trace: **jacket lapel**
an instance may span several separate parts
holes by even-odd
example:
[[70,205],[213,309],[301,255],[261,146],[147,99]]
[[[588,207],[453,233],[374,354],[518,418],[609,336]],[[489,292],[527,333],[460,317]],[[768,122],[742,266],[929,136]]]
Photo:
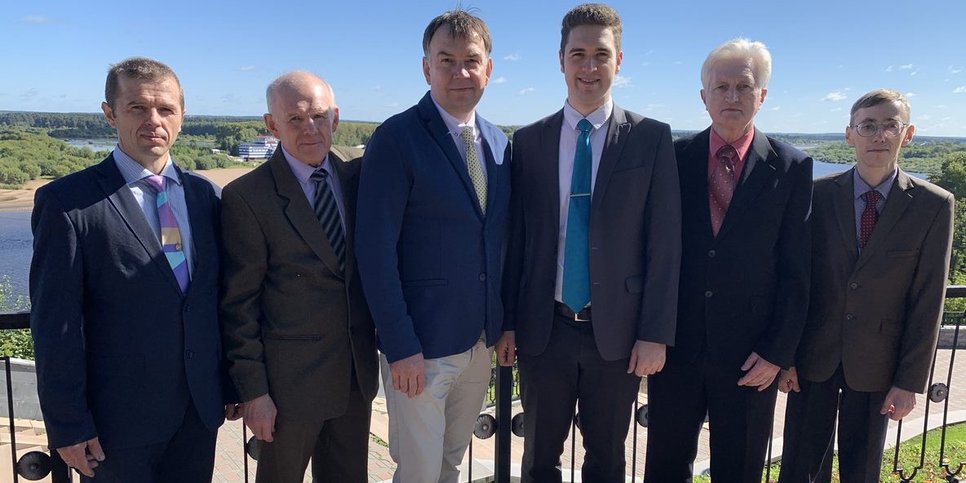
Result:
[[678,161],[680,177],[683,184],[682,196],[688,199],[697,198],[701,200],[698,204],[698,220],[704,228],[705,234],[710,241],[714,239],[712,231],[710,215],[708,179],[708,159],[710,147],[710,128],[695,135],[693,139],[687,144]]
[[842,236],[842,240],[845,251],[849,256],[850,265],[854,267],[858,256],[857,241],[855,225],[853,184],[853,169],[839,175],[835,180],[836,187],[832,197],[832,203],[838,231]]
[[284,211],[286,216],[299,234],[317,256],[329,269],[332,273],[339,277],[343,276],[339,268],[338,258],[328,241],[314,212],[287,162],[281,149],[276,149],[275,153],[269,162],[271,172],[275,180],[277,194],[285,202]]
[[623,109],[614,105],[612,114],[608,121],[608,128],[605,143],[598,168],[591,205],[592,214],[596,211],[594,208],[601,205],[602,198],[606,192],[606,188],[610,178],[619,159],[631,126],[627,121]]
[[168,262],[166,257],[163,253],[160,241],[154,231],[147,222],[144,214],[127,185],[116,165],[112,154],[98,166],[98,183],[119,216],[147,253],[152,262],[177,293],[181,293],[180,287]]
[[779,169],[773,164],[775,155],[766,136],[755,128],[754,137],[745,162],[740,181],[736,187],[721,228],[718,234],[719,238],[725,236],[731,227],[735,224],[737,219],[752,205],[754,200],[768,181],[774,178]]
[[[559,171],[560,155],[560,138],[563,120],[563,111],[561,110],[555,114],[544,124],[540,133],[540,154],[535,161],[539,164],[535,167],[536,174],[532,179],[543,179],[548,181],[539,184],[544,188],[544,195],[547,199],[547,204],[552,209],[551,225],[559,229],[559,222],[561,215]],[[556,233],[552,239],[556,240]]]
[[329,155],[329,159],[339,181],[342,193],[342,201],[345,214],[344,218],[346,251],[345,256],[346,257],[344,280],[350,280],[354,274],[355,265],[349,261],[354,260],[354,249],[355,205],[357,197],[358,179],[358,171],[348,169],[345,162],[334,153],[330,151]]
[[860,270],[865,263],[870,259],[878,248],[883,244],[883,240],[887,237],[910,204],[913,199],[915,186],[903,171],[899,170],[883,209],[867,244],[860,253],[855,270]]
[[428,92],[419,103],[417,107],[420,115],[428,131],[450,163],[453,170],[462,182],[467,194],[471,199],[472,205],[479,218],[483,218],[475,188],[470,180],[466,164],[459,152],[454,140]]

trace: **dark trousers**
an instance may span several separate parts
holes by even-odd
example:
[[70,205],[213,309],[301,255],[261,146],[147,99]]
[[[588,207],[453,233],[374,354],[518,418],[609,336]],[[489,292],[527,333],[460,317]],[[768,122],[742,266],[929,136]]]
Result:
[[346,411],[342,416],[326,420],[314,422],[285,420],[280,414],[276,421],[272,443],[259,441],[259,457],[256,476],[257,483],[294,483],[303,481],[305,470],[311,458],[314,483],[367,483],[369,433],[371,410],[371,402],[364,397],[354,382]]
[[838,449],[840,481],[844,483],[877,483],[879,478],[889,417],[879,413],[887,392],[861,392],[850,389],[845,383],[841,365],[829,380],[822,382],[813,382],[799,379],[801,392],[789,394],[786,412],[780,483],[811,482],[831,482],[831,477],[836,415],[838,412]]
[[584,482],[624,482],[625,468],[624,442],[629,428],[633,403],[640,385],[640,378],[626,372],[630,357],[612,362],[603,360],[597,349],[591,322],[575,322],[558,316],[555,320],[549,343],[544,352],[537,356],[519,355],[518,360],[524,416],[524,452],[522,464],[522,482],[553,483],[562,481],[560,457],[574,417],[575,405],[579,413],[585,456],[581,471]]
[[178,431],[167,441],[154,444],[129,448],[104,448],[105,460],[94,469],[95,475],[93,479],[81,475],[80,482],[107,483],[211,483],[213,472],[217,431],[209,430],[200,419],[193,404],[189,403],[185,414],[184,421]]
[[711,478],[716,483],[744,483],[760,481],[769,437],[772,428],[777,387],[776,382],[761,393],[755,388],[736,385],[743,373],[738,366],[699,360],[695,363],[667,365],[662,372],[648,378],[648,415],[647,444],[644,482],[650,483],[668,483],[691,482],[699,435],[706,415],[710,423]]

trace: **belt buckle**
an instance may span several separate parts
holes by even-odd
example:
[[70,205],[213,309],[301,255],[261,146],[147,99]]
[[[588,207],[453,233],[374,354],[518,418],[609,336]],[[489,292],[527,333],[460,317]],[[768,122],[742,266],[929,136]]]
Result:
[[[574,322],[578,322],[585,323],[590,321],[590,319],[584,319],[580,318],[580,312],[575,312],[573,318]],[[584,310],[586,309],[582,309],[581,312]]]

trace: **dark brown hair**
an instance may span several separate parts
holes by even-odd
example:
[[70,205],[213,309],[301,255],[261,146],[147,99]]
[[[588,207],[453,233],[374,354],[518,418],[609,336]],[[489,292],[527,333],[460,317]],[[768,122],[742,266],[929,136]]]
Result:
[[465,10],[458,8],[446,12],[434,18],[425,29],[422,44],[425,56],[428,56],[430,43],[437,30],[444,27],[448,28],[448,32],[453,38],[464,39],[470,39],[474,33],[478,34],[483,42],[488,57],[492,51],[492,40],[488,27],[484,21]]
[[611,7],[605,4],[595,3],[588,3],[579,5],[570,10],[563,18],[561,32],[560,52],[563,53],[565,47],[571,30],[577,26],[586,25],[609,27],[612,31],[615,42],[616,51],[620,53],[621,49],[622,22],[618,13]]
[[105,88],[105,100],[112,110],[119,91],[119,79],[122,75],[126,78],[147,81],[160,82],[168,78],[173,79],[178,86],[181,108],[184,109],[184,94],[179,79],[171,68],[165,64],[153,59],[142,57],[131,57],[109,67]]

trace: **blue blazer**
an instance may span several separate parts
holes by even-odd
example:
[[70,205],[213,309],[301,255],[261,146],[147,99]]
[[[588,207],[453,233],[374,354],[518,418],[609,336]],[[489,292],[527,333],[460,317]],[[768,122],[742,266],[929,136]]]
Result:
[[485,330],[487,346],[495,344],[501,334],[503,312],[500,291],[510,189],[509,178],[509,146],[506,136],[495,126],[476,115],[477,125],[482,133],[488,183],[487,207],[485,217],[481,210],[463,158],[428,92],[417,105],[388,119],[373,133],[363,159],[358,199],[356,234],[356,256],[364,291],[374,319],[380,349],[391,362],[422,352],[424,358],[437,358],[468,351]]
[[34,254],[30,269],[31,329],[34,338],[39,395],[50,447],[59,448],[97,437],[105,448],[134,447],[168,440],[178,430],[191,401],[208,429],[214,430],[223,422],[222,359],[217,313],[217,294],[219,265],[217,235],[219,203],[213,186],[202,178],[179,171],[184,187],[195,253],[192,280],[186,295],[182,295],[158,240],[116,166],[112,155],[99,164],[52,182],[37,191],[32,219]]

